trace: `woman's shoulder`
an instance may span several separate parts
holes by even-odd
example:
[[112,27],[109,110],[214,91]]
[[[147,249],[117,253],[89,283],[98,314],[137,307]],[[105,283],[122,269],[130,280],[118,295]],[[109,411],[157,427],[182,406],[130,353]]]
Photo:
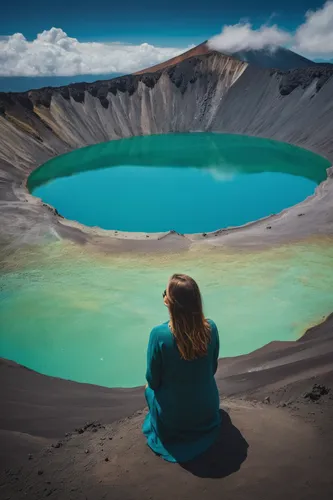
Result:
[[151,337],[157,339],[164,339],[165,337],[170,335],[169,324],[168,320],[167,322],[160,324],[154,327],[151,331]]
[[217,331],[217,327],[215,322],[211,319],[206,318],[208,319],[207,320],[211,327],[212,331]]

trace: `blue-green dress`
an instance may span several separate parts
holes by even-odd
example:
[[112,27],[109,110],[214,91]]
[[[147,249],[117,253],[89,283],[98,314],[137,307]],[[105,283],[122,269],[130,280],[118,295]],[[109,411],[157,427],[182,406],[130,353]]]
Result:
[[191,460],[205,451],[212,445],[218,434],[220,425],[219,396],[214,376],[217,368],[219,349],[219,339],[217,327],[213,321],[209,320],[211,327],[211,339],[206,356],[191,361],[183,360],[180,356],[175,339],[170,330],[168,322],[154,328],[150,335],[147,356],[147,371],[146,376],[148,384],[145,394],[149,409],[143,425],[143,432],[151,449],[166,460],[172,462],[185,462]]

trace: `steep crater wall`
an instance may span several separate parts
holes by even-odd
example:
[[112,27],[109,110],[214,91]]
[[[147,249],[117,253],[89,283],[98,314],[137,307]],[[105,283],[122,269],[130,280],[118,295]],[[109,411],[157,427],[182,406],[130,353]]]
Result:
[[[3,247],[14,240],[20,244],[50,231],[50,227],[57,227],[57,235],[72,235],[74,229],[54,218],[54,214],[38,200],[28,195],[24,185],[26,178],[32,170],[52,157],[83,146],[130,136],[172,132],[209,131],[246,134],[289,142],[312,150],[333,160],[332,124],[333,120],[333,69],[329,66],[319,66],[285,72],[263,69],[215,52],[187,59],[178,64],[153,73],[137,74],[91,84],[83,83],[57,88],[46,88],[17,94],[0,92],[0,164],[1,242]],[[76,227],[76,234],[84,241],[87,237],[83,228]],[[325,220],[320,231],[330,232]],[[325,190],[325,208],[328,201]]]

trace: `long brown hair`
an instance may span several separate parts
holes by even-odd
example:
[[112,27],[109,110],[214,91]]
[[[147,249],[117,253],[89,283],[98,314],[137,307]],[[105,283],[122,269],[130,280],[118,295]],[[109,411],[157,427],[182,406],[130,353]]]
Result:
[[192,360],[207,354],[208,345],[211,339],[210,326],[203,313],[202,301],[200,291],[196,282],[190,277],[184,274],[174,274],[169,281],[167,289],[167,304],[169,308],[170,316],[170,328],[175,338],[180,355],[185,360]]

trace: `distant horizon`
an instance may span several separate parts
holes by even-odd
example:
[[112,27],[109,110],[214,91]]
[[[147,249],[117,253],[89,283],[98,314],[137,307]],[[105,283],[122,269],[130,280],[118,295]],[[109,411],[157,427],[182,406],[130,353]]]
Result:
[[[105,74],[88,74],[72,75],[36,76],[0,76],[0,92],[16,93],[17,92],[25,92],[33,90],[38,90],[47,87],[52,87],[56,88],[77,83],[93,83],[97,81],[110,80],[118,77],[125,76],[129,73],[107,73]],[[318,62],[313,61],[315,65]],[[186,52],[188,48],[183,51]],[[166,61],[170,59],[169,57]]]
[[[237,6],[230,0],[224,0],[222,4],[214,0],[204,7],[193,5],[187,0],[180,5],[176,0],[170,0],[167,5],[157,5],[151,0],[143,0],[140,5],[130,0],[124,5],[110,6],[108,0],[101,0],[99,9],[92,9],[90,3],[84,1],[79,3],[60,0],[54,5],[50,5],[46,12],[40,10],[38,0],[32,0],[27,4],[21,0],[6,5],[4,14],[0,20],[0,91],[23,91],[34,87],[67,85],[73,82],[85,81],[89,82],[132,73],[168,60],[208,40],[211,48],[227,54],[234,54],[249,50],[274,49],[281,46],[315,62],[333,62],[333,0],[295,0],[292,4],[285,0],[268,4],[262,0],[253,0],[250,6],[247,0],[239,0]],[[20,14],[17,18],[18,7]]]
[[36,90],[47,87],[52,87],[56,88],[69,85],[73,83],[93,83],[100,80],[107,80],[126,75],[119,73],[111,73],[109,74],[94,74],[66,76],[44,76],[30,77],[28,76],[0,77],[0,92],[7,92],[5,93],[14,92],[24,92],[32,90]]

